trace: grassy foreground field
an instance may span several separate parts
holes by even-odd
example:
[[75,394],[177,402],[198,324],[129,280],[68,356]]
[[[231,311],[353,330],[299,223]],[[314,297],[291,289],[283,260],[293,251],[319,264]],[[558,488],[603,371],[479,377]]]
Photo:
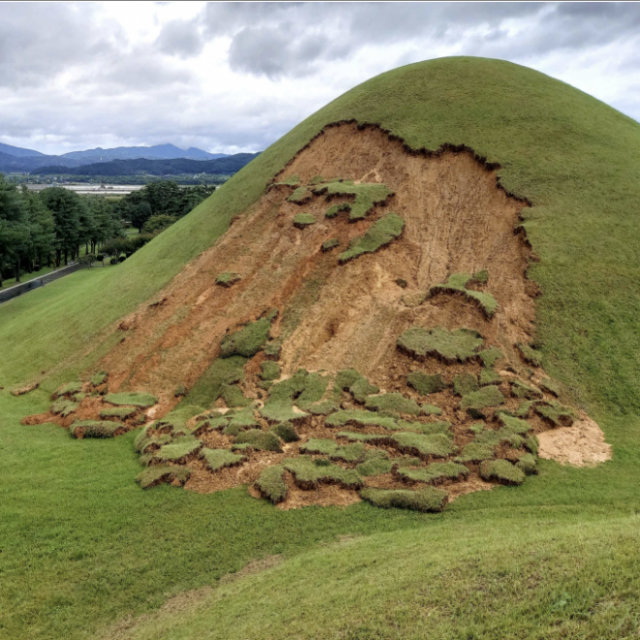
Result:
[[[278,638],[283,637],[362,638],[632,638],[639,633],[637,544],[640,507],[640,384],[640,228],[640,125],[581,92],[535,72],[504,62],[458,58],[411,65],[365,82],[309,118],[246,167],[194,211],[118,267],[79,272],[0,307],[0,418],[0,638],[52,638],[129,637],[109,626],[122,618],[156,610],[167,597],[209,584],[257,559],[282,554],[280,566],[213,589],[131,627],[134,638]],[[132,480],[139,469],[131,447],[132,434],[112,441],[73,441],[64,430],[53,426],[23,427],[19,419],[47,407],[47,392],[95,359],[114,338],[99,339],[107,326],[151,296],[226,230],[231,219],[251,207],[275,173],[327,123],[345,119],[380,123],[415,148],[436,149],[445,143],[464,144],[499,164],[504,187],[534,203],[525,226],[541,262],[532,271],[544,294],[537,302],[538,340],[548,372],[571,388],[577,400],[602,427],[614,450],[614,460],[597,468],[578,470],[542,462],[540,475],[518,489],[504,488],[463,497],[438,516],[379,510],[362,503],[344,510],[315,508],[284,512],[250,498],[244,489],[205,496],[163,487],[144,493]],[[43,390],[17,399],[9,395],[10,386],[43,377]]]

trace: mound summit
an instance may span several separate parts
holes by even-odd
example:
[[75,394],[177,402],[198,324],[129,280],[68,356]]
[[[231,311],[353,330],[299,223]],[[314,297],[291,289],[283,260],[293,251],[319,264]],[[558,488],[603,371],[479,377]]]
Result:
[[[137,479],[144,488],[166,481],[205,493],[249,483],[252,492],[286,508],[308,504],[346,504],[362,498],[380,506],[439,511],[451,497],[497,484],[519,484],[536,471],[536,457],[547,432],[572,427],[592,435],[586,461],[605,459],[609,452],[596,425],[578,405],[571,383],[580,365],[563,361],[563,339],[575,320],[575,311],[554,301],[597,295],[602,279],[589,282],[578,275],[565,290],[557,258],[576,236],[565,216],[581,216],[584,224],[594,205],[583,197],[562,212],[566,196],[552,172],[570,159],[558,160],[563,143],[581,124],[571,102],[586,103],[596,116],[624,128],[629,120],[571,88],[529,70],[498,61],[451,59],[412,65],[367,82],[320,111],[255,160],[160,242],[192,240],[204,249],[151,296],[105,331],[103,345],[79,379],[57,389],[50,412],[26,422],[57,421],[77,437],[110,437],[143,426],[134,443],[144,469]],[[555,97],[556,118],[546,118],[533,98],[517,127],[505,119],[509,104],[524,102],[543,87]],[[153,246],[124,266],[130,279],[142,278],[157,255]],[[550,345],[556,347],[551,368],[562,373],[563,385],[544,371]],[[536,320],[537,305],[545,303],[546,331]],[[208,225],[217,225],[224,234],[201,237]],[[592,237],[588,231],[580,241],[584,251]],[[565,135],[551,135],[554,122]]]

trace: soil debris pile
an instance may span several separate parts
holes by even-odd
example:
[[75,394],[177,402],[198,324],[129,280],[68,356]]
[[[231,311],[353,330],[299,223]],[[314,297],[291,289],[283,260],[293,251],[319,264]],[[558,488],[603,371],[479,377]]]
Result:
[[110,374],[96,373],[89,382],[66,385],[57,395],[49,413],[28,421],[57,421],[79,437],[108,437],[144,426],[134,443],[144,469],[137,479],[145,489],[164,482],[207,493],[240,485],[284,509],[311,504],[347,504],[363,499],[375,505],[437,512],[458,495],[499,484],[518,485],[537,471],[538,435],[587,417],[561,401],[562,389],[546,375],[534,343],[536,286],[526,278],[532,254],[520,225],[520,212],[528,203],[509,196],[499,185],[495,171],[464,150],[447,149],[435,154],[415,153],[376,127],[342,124],[326,128],[272,182],[254,209],[236,221],[218,243],[187,266],[161,294],[163,305],[144,305],[121,323],[127,334],[99,365]]

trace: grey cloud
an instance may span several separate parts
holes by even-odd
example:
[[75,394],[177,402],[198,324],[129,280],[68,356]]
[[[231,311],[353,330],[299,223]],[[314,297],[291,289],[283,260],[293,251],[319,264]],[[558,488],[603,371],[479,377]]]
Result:
[[198,26],[194,21],[174,20],[164,26],[156,42],[158,49],[163,53],[171,55],[176,55],[183,58],[193,57],[197,55],[202,51],[204,44],[203,39]]

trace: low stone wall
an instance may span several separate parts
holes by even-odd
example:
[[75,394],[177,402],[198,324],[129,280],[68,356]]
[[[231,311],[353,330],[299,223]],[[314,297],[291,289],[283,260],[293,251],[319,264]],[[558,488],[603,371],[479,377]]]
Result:
[[78,270],[85,266],[78,263],[72,263],[72,264],[32,280],[12,286],[6,289],[0,289],[0,303],[2,303],[24,294],[24,293],[43,286]]

